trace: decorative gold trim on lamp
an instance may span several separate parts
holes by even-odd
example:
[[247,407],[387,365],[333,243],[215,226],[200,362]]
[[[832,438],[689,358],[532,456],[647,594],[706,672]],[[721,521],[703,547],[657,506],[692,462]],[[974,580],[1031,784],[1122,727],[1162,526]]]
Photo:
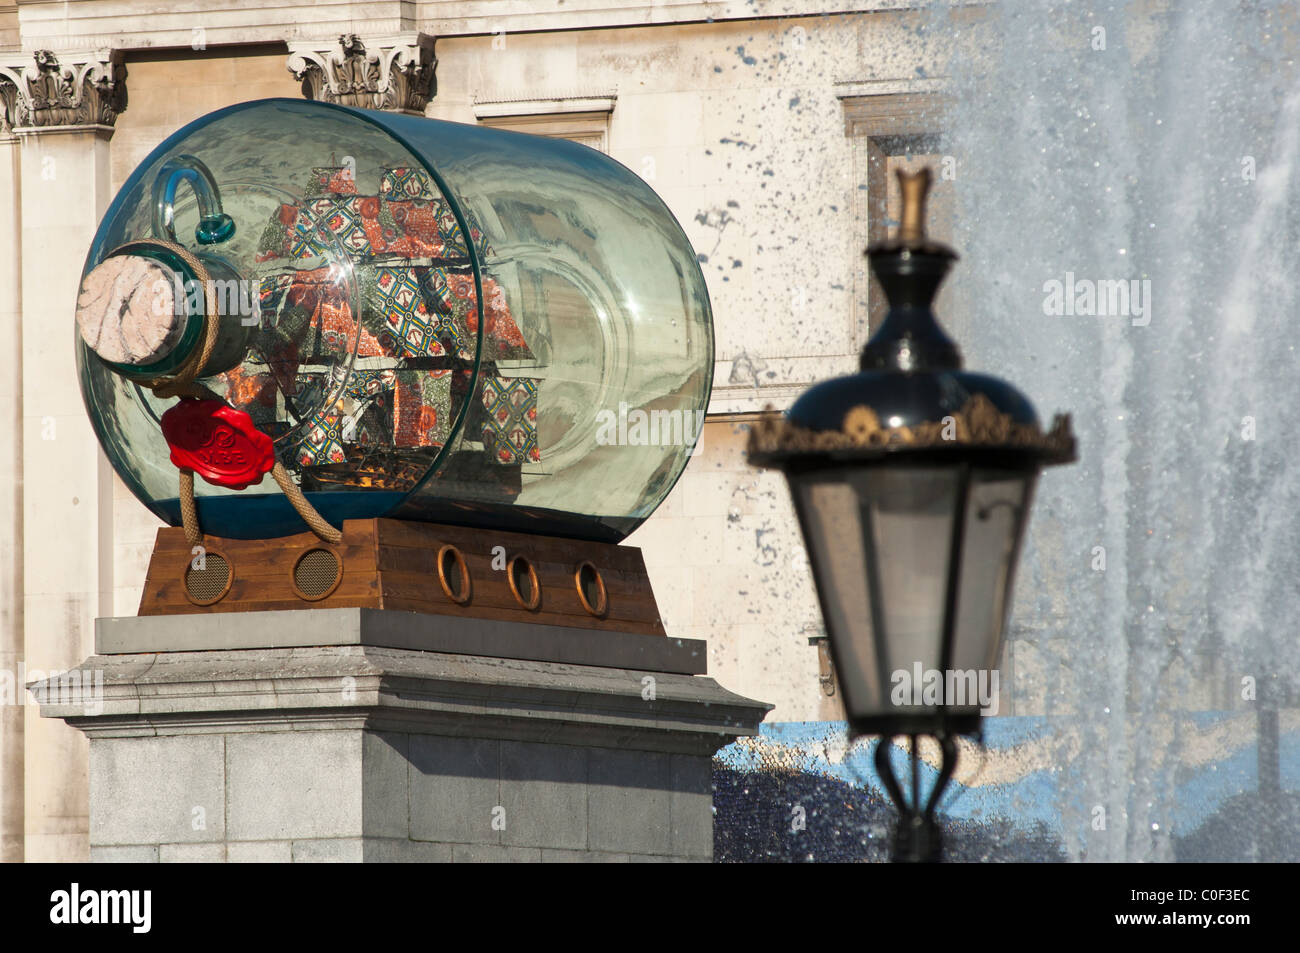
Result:
[[872,408],[860,404],[845,414],[841,431],[814,431],[790,423],[771,408],[750,428],[749,453],[766,453],[898,448],[915,449],[962,447],[978,447],[1033,450],[1042,454],[1046,462],[1063,463],[1075,460],[1075,440],[1069,415],[1056,415],[1051,430],[1045,434],[1039,427],[1017,423],[1008,415],[998,410],[984,394],[975,394],[949,419],[898,427],[885,426]]

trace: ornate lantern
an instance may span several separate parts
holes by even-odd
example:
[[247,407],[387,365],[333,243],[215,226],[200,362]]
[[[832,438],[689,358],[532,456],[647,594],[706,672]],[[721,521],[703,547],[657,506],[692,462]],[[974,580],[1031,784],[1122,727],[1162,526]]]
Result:
[[[923,222],[930,172],[911,176],[900,174],[905,210],[898,237],[868,248],[872,267],[889,301],[888,316],[863,349],[860,373],[819,383],[799,397],[784,418],[767,415],[751,431],[749,458],[756,465],[780,468],[786,475],[808,551],[852,736],[880,734],[876,763],[887,788],[904,814],[895,853],[902,859],[938,859],[939,846],[934,807],[956,764],[955,734],[979,734],[982,687],[987,689],[999,661],[1017,560],[1040,468],[1074,460],[1075,446],[1068,417],[1059,416],[1045,434],[1028,399],[1005,380],[964,371],[958,348],[937,324],[930,303],[956,255],[950,248],[926,239]],[[918,801],[916,735],[936,736],[943,754],[938,781],[925,805]],[[912,801],[906,801],[888,759],[889,737],[912,736]]]

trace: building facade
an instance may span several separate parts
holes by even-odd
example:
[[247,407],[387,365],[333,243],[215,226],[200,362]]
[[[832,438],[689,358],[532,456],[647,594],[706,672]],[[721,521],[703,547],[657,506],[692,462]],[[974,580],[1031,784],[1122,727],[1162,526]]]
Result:
[[[69,669],[92,653],[95,618],[136,613],[158,522],[123,488],[98,447],[82,405],[74,362],[71,323],[84,256],[102,213],[129,173],[167,134],[220,106],[267,97],[306,97],[573,139],[609,154],[647,181],[674,212],[698,253],[711,295],[717,340],[713,395],[697,454],[667,501],[628,541],[643,549],[668,634],[708,640],[710,675],[733,691],[776,704],[769,723],[825,722],[840,712],[805,555],[780,476],[747,467],[743,452],[748,420],[768,404],[783,408],[814,380],[851,369],[881,307],[868,282],[862,248],[889,228],[892,168],[923,158],[942,165],[943,49],[916,40],[928,14],[896,0],[575,0],[565,3],[459,0],[203,7],[160,0],[127,3],[18,1],[0,5],[0,375],[9,451],[0,455],[0,660],[11,694],[0,708],[0,857],[6,860],[78,860],[87,858],[87,747],[83,735],[58,720],[42,719],[21,686],[45,673]],[[935,190],[941,234],[949,200],[943,175]]]

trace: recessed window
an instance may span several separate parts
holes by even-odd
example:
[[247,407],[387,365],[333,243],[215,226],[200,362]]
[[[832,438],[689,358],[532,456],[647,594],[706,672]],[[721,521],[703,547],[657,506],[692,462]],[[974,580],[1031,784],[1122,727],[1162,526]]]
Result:
[[609,153],[609,124],[616,100],[614,93],[587,95],[575,95],[515,100],[477,99],[474,104],[475,115],[481,125],[547,137],[568,139],[605,153]]

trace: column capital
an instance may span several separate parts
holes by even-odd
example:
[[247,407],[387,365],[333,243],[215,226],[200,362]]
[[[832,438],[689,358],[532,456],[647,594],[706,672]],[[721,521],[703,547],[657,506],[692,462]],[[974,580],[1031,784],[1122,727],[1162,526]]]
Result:
[[287,67],[301,82],[305,98],[343,105],[423,115],[425,106],[436,91],[436,61],[433,37],[418,31],[383,36],[341,35],[333,40],[290,41]]
[[100,49],[91,51],[54,53],[48,50],[0,55],[0,136],[74,127],[111,129],[117,117],[126,107],[125,68],[120,50]]

